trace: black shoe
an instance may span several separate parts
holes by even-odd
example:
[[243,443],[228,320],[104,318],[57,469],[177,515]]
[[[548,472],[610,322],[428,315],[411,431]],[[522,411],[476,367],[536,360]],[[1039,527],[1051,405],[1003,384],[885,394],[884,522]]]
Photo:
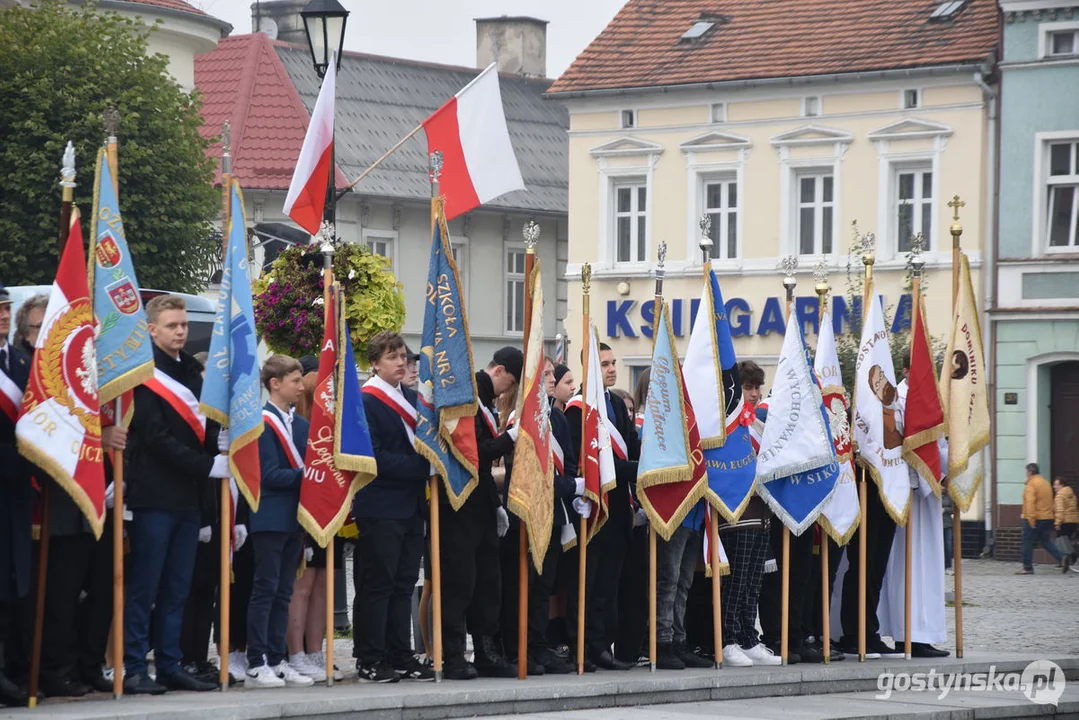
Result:
[[473,637],[475,644],[473,666],[478,675],[485,677],[504,678],[517,678],[517,670],[515,666],[509,664],[502,655],[493,637],[488,636]]
[[365,665],[358,661],[357,662],[358,679],[363,682],[380,683],[397,683],[400,679],[398,673],[390,666],[388,662],[381,662],[370,665]]
[[[787,666],[801,663],[803,660],[801,653],[802,652],[801,648],[795,650],[792,646],[788,645],[787,660]],[[777,642],[767,646],[776,657],[781,657],[781,642]]]
[[935,648],[931,644],[912,642],[912,658],[939,658],[948,657],[951,653],[946,650]]
[[88,673],[83,676],[85,684],[89,685],[94,692],[109,693],[113,693],[113,682],[109,680],[98,670],[97,674]]
[[1073,562],[1072,556],[1064,556],[1062,564],[1062,573],[1067,573],[1069,569]]
[[[545,674],[545,666],[530,656],[527,659],[527,669],[526,671],[528,676],[541,676]],[[518,658],[514,658],[510,661],[507,661],[510,665],[516,669],[518,666]]]
[[823,649],[815,644],[806,643],[799,651],[800,658],[801,662],[812,664],[821,664],[824,662]]
[[200,681],[217,685],[219,676],[219,669],[207,660],[188,663],[182,666],[183,672]]
[[876,653],[879,658],[892,659],[905,657],[904,651],[888,645],[878,636],[867,638],[867,652]]
[[5,675],[0,672],[0,704],[10,707],[25,707],[28,703],[28,693],[25,689],[18,686]]
[[42,676],[40,686],[42,693],[47,697],[82,697],[88,694],[92,690],[88,686],[82,683],[66,677],[58,678],[46,676]]
[[394,667],[394,672],[403,680],[426,681],[433,681],[435,678],[434,672],[431,666],[413,657],[411,660],[402,665]]
[[443,677],[449,680],[473,680],[477,678],[478,674],[475,668],[461,657],[454,657],[444,662]]
[[631,663],[626,663],[614,657],[609,650],[605,650],[590,655],[591,661],[599,668],[612,671],[627,671],[635,666]]
[[656,665],[657,669],[666,670],[684,670],[686,666],[684,662],[679,658],[675,651],[672,643],[662,643],[657,645],[656,654]]
[[549,649],[545,649],[535,656],[530,656],[530,664],[535,661],[543,668],[544,674],[570,674],[576,672],[576,666],[566,659],[557,655],[555,652]]
[[166,693],[169,688],[155,681],[145,674],[129,676],[124,679],[123,686],[124,693],[130,695],[160,695]]
[[703,657],[689,650],[684,643],[675,643],[673,647],[675,655],[680,659],[686,668],[696,668],[700,669],[711,668],[714,666],[714,661]]
[[[849,638],[844,636],[839,642],[831,644],[833,651],[841,653],[845,656],[858,657],[858,649],[857,640]],[[867,639],[866,655],[866,659],[880,659],[881,655],[877,652],[873,652],[870,643]]]
[[202,692],[214,691],[218,689],[218,685],[215,683],[206,682],[191,675],[181,669],[178,672],[168,673],[159,672],[157,677],[160,684],[171,690]]

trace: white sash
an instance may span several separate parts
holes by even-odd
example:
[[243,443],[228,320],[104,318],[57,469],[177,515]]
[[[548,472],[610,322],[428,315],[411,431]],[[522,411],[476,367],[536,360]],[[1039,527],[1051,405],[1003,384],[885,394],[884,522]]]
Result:
[[190,389],[155,366],[154,378],[145,384],[170,404],[192,428],[201,440],[205,439],[207,418],[200,410],[198,400]]
[[263,409],[263,418],[270,424],[272,429],[282,443],[290,459],[294,469],[304,469],[304,459],[302,455],[295,446],[293,437],[278,414],[271,410]]
[[415,428],[418,416],[418,410],[413,406],[409,405],[400,389],[391,385],[376,375],[372,375],[364,384],[362,391],[376,397],[399,415],[409,440],[410,446],[415,444]]
[[555,467],[558,474],[565,476],[564,465],[564,454],[556,437],[555,437],[553,433],[550,436],[550,446]]
[[6,373],[3,369],[0,369],[0,410],[10,418],[12,425],[16,423],[21,406],[23,395],[23,391],[19,389],[17,385]]
[[490,409],[484,404],[484,403],[480,402],[478,404],[484,419],[493,437],[497,437],[499,436],[497,419]]
[[[610,417],[603,413],[605,424],[612,443],[612,449],[615,455],[624,460],[628,460],[628,450],[626,442]],[[573,407],[583,410],[583,398],[578,394],[572,398],[567,402],[566,409]]]

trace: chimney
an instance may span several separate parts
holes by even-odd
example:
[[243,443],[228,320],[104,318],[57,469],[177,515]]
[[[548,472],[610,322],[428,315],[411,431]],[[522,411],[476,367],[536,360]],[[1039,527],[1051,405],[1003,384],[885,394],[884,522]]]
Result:
[[258,0],[251,5],[252,17],[252,32],[264,32],[272,38],[295,44],[306,46],[307,40],[302,19],[300,13],[310,0]]
[[547,21],[530,17],[511,17],[503,15],[499,17],[475,19],[477,36],[477,68],[483,68],[493,62],[497,63],[498,72],[542,78],[546,77],[546,31]]

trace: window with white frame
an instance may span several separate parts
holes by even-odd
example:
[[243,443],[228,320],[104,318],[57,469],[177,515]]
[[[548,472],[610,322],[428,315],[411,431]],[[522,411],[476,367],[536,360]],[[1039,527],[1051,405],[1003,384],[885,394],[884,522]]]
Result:
[[615,261],[621,263],[643,262],[647,260],[647,228],[648,196],[647,185],[641,180],[617,182],[613,187],[614,201],[614,219]]
[[921,106],[921,92],[917,89],[907,89],[902,92],[902,105],[903,109],[915,109]]
[[820,115],[821,101],[820,96],[808,96],[803,98],[802,116],[807,117],[815,117]]
[[712,241],[711,259],[734,259],[738,257],[738,213],[739,203],[737,178],[731,177],[721,178],[705,178],[703,184],[703,213],[708,215],[711,221],[710,230],[710,237]]
[[913,238],[918,232],[923,235],[925,242],[924,250],[929,250],[932,245],[932,228],[934,187],[932,170],[927,168],[897,168],[894,172],[895,200],[893,218],[897,252],[903,253],[911,251]]
[[1049,168],[1046,184],[1047,207],[1046,212],[1046,227],[1047,245],[1050,250],[1066,249],[1073,251],[1079,246],[1079,140],[1048,143]]
[[1045,57],[1066,57],[1079,55],[1079,29],[1067,29],[1065,30],[1051,31],[1046,33],[1046,38]]
[[622,110],[620,114],[620,126],[624,129],[630,129],[636,126],[636,110]]
[[727,104],[722,102],[720,103],[712,103],[710,106],[710,123],[723,123],[727,121]]
[[507,246],[505,252],[505,332],[509,334],[523,334],[524,328],[525,294],[526,281],[525,270],[525,249],[521,246]]
[[831,171],[810,171],[796,175],[796,191],[797,223],[796,232],[799,253],[803,255],[831,254],[833,250],[835,197],[834,177]]
[[394,271],[394,238],[389,236],[382,236],[364,232],[364,241],[371,253],[386,258],[387,262],[387,267],[390,271]]

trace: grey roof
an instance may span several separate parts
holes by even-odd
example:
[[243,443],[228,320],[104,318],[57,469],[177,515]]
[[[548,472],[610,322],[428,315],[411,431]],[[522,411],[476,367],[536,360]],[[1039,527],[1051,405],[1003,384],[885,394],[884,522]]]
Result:
[[[455,94],[480,72],[476,69],[437,65],[385,57],[346,53],[342,59],[337,81],[335,150],[337,163],[351,181]],[[568,213],[568,113],[562,105],[542,98],[552,80],[500,75],[500,86],[509,132],[527,190],[509,193],[484,206],[547,213]],[[420,131],[354,188],[362,195],[419,200],[431,197],[427,169],[427,144],[425,135]],[[306,48],[278,45],[276,51],[310,113],[321,87]]]

